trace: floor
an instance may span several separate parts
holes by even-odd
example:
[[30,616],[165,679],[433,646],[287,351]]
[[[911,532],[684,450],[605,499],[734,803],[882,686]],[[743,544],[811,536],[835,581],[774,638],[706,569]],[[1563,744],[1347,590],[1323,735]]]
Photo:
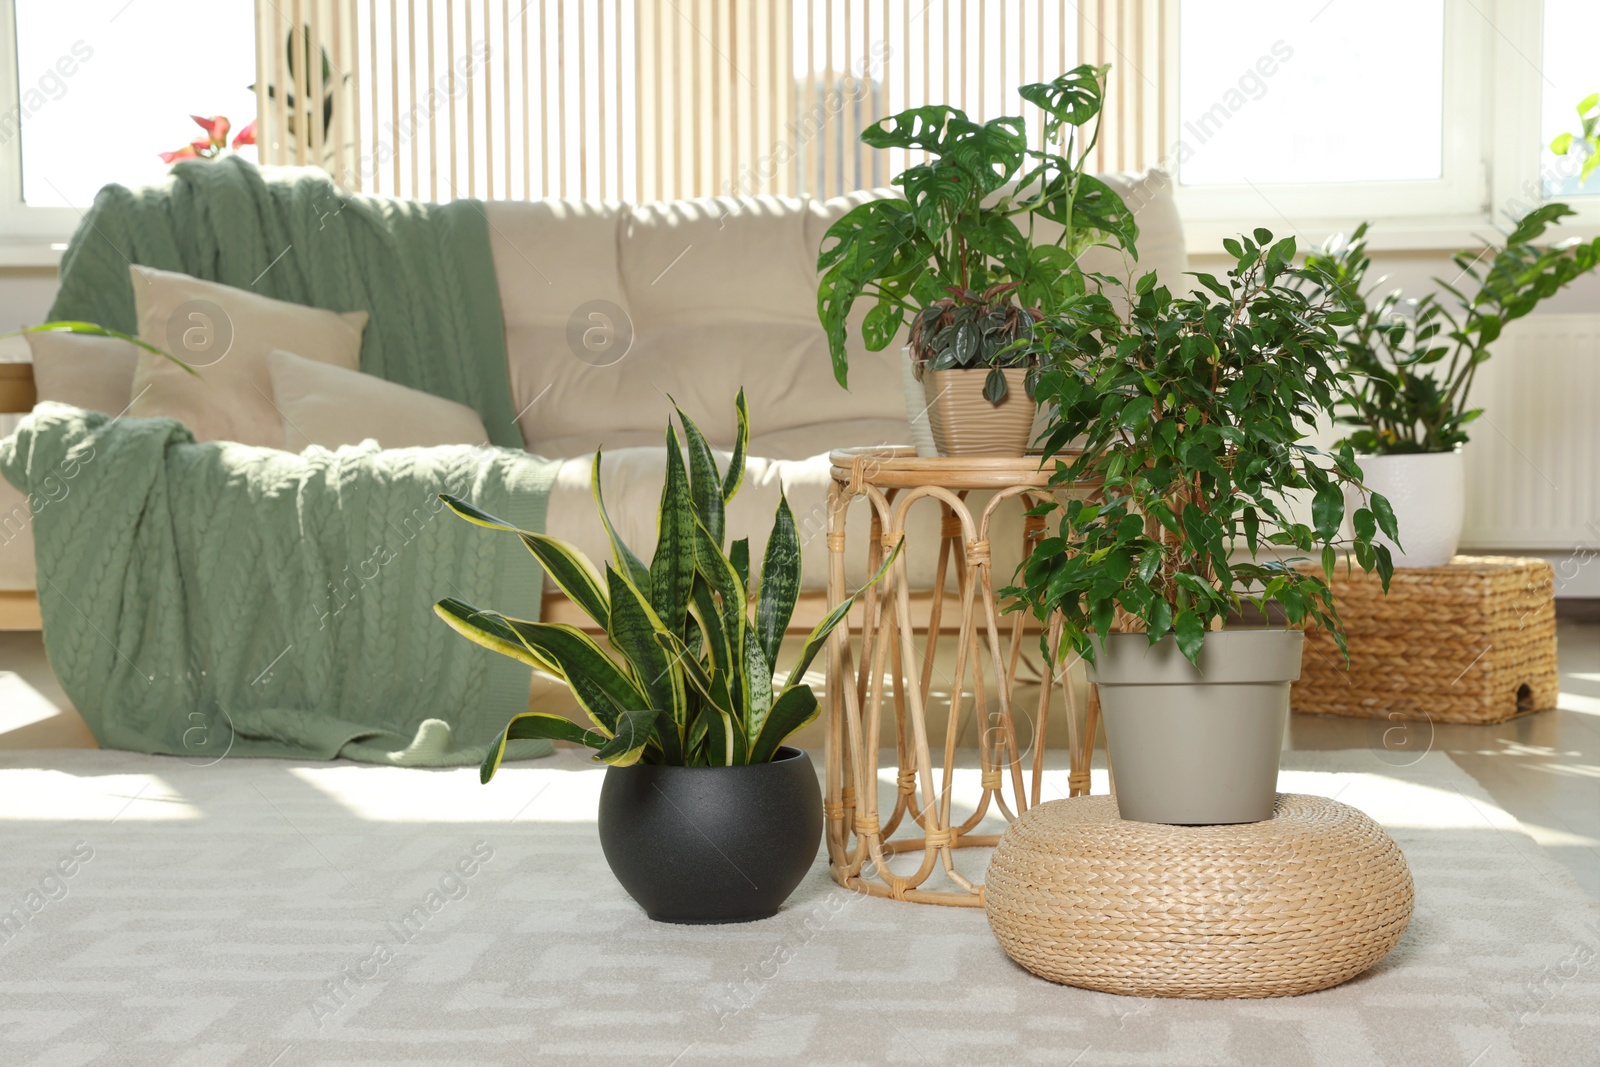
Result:
[[[1369,750],[1375,769],[1404,767],[1428,751],[1443,751],[1465,770],[1553,856],[1571,870],[1586,892],[1600,899],[1600,623],[1568,621],[1558,625],[1562,682],[1559,708],[1489,727],[1293,716],[1286,747],[1293,750]],[[0,750],[93,747],[94,741],[50,671],[38,633],[0,633]],[[807,746],[820,748],[820,734],[814,730],[801,739]]]

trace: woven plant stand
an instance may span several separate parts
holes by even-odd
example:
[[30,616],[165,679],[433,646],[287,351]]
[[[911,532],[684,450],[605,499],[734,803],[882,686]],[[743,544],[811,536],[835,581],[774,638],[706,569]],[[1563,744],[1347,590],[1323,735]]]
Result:
[[1354,808],[1320,797],[1280,793],[1273,819],[1264,822],[1214,826],[1173,826],[1120,820],[1113,796],[1087,796],[1035,805],[1008,828],[993,856],[985,882],[985,907],[991,927],[1004,951],[1023,967],[1050,981],[1119,994],[1203,999],[1289,996],[1327,988],[1348,980],[1375,964],[1398,942],[1413,912],[1413,882],[1400,850],[1377,824]]
[[1488,724],[1556,706],[1558,695],[1553,572],[1547,561],[1526,558],[1458,556],[1444,568],[1396,569],[1386,597],[1376,576],[1340,564],[1332,582],[1336,606],[1344,622],[1350,656],[1348,667],[1329,633],[1307,630],[1301,679],[1292,688],[1291,705],[1294,712],[1431,722]]

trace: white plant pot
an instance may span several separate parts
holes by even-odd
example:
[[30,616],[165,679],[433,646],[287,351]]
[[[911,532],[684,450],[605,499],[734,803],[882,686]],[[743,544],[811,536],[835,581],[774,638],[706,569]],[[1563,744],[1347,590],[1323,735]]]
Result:
[[[1380,533],[1378,540],[1389,548],[1396,568],[1424,568],[1445,566],[1456,553],[1463,527],[1465,501],[1463,456],[1458,451],[1357,457],[1367,489],[1386,497],[1393,509],[1403,551]],[[1360,493],[1353,489],[1347,490],[1347,514],[1365,505]]]

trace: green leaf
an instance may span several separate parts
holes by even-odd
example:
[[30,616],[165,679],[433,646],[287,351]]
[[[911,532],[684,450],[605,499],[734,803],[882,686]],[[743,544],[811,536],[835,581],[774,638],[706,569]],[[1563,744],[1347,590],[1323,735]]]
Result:
[[889,554],[875,574],[859,589],[829,611],[805,639],[795,665],[790,671],[782,688],[786,691],[800,683],[806,671],[830,634],[848,615],[858,597],[881,580],[899,556],[903,542]]
[[744,686],[742,736],[747,741],[758,737],[774,703],[772,662],[763,652],[753,634],[747,631],[745,638],[745,659],[742,681]]
[[735,444],[722,484],[722,496],[725,504],[735,496],[741,486],[746,467],[749,432],[749,422],[748,409],[744,390],[741,386],[735,401],[737,421]]
[[801,549],[796,522],[785,495],[781,494],[771,534],[768,541],[762,564],[756,622],[757,642],[768,663],[775,663],[799,594],[802,570]]
[[785,690],[775,703],[750,751],[749,762],[755,764],[770,762],[783,742],[791,735],[819,717],[819,706],[815,693],[807,686],[796,686]]
[[490,746],[480,766],[480,783],[487,784],[497,771],[503,759],[505,746],[511,740],[545,739],[566,741],[598,749],[607,744],[609,738],[602,734],[584,729],[564,717],[543,713],[526,712],[516,715],[497,739]]
[[1370,497],[1369,504],[1380,530],[1392,541],[1399,545],[1400,541],[1398,534],[1397,522],[1392,508],[1388,500],[1380,494],[1372,493]]
[[1337,535],[1343,517],[1344,501],[1342,490],[1337,483],[1330,481],[1320,485],[1313,498],[1313,522],[1318,538],[1326,543]]
[[619,722],[616,734],[596,752],[595,758],[611,766],[618,767],[631,766],[638,762],[646,746],[657,731],[658,724],[663,717],[663,712],[652,709],[627,711]]
[[894,148],[925,150],[937,154],[943,152],[946,127],[954,119],[966,122],[966,114],[955,107],[944,105],[928,105],[907,110],[882,120],[866,128],[860,135],[861,141],[871,147],[883,149]]
[[894,341],[905,321],[905,310],[899,303],[886,296],[869,310],[862,322],[862,337],[868,351],[880,351],[886,348]]
[[1007,398],[1008,392],[1008,385],[1004,371],[998,367],[993,367],[986,376],[982,392],[983,398],[992,404],[997,405]]
[[119,339],[167,360],[196,377],[201,377],[194,367],[163,350],[135,336],[89,322],[69,320],[56,320],[25,328],[0,335],[0,339],[38,333],[67,333]]
[[637,707],[662,709],[669,714],[678,738],[682,739],[686,724],[687,706],[683,666],[677,658],[668,654],[656,639],[657,634],[670,632],[639,589],[613,568],[607,567],[607,578],[612,610],[608,636],[611,644],[625,659],[635,684],[645,697]]
[[1018,95],[1065,124],[1079,127],[1099,113],[1103,99],[1102,79],[1106,69],[1083,64],[1049,82],[1024,85],[1018,88]]
[[692,419],[678,407],[678,414],[683,423],[685,439],[689,454],[689,468],[691,475],[691,491],[695,516],[710,534],[712,540],[720,550],[725,538],[725,520],[722,476],[717,467],[714,455],[706,439]]
[[741,584],[748,590],[750,586],[750,555],[748,538],[741,538],[730,543],[729,559]]
[[1175,639],[1181,653],[1192,663],[1196,663],[1205,635],[1205,623],[1195,611],[1186,609],[1178,614],[1174,623]]
[[534,649],[529,648],[501,613],[481,610],[454,598],[447,598],[435,604],[435,613],[456,631],[476,644],[544,671],[560,676],[563,672],[555,662]]
[[600,517],[612,547],[615,566],[626,574],[631,582],[641,590],[649,590],[651,586],[650,570],[628,547],[617,534],[606,509],[602,493],[601,476],[602,451],[597,449],[591,466],[591,490]]
[[658,509],[657,546],[650,567],[650,584],[652,605],[667,629],[675,634],[683,631],[695,575],[695,505],[691,498],[690,484],[675,432],[669,423],[666,439],[666,475]]

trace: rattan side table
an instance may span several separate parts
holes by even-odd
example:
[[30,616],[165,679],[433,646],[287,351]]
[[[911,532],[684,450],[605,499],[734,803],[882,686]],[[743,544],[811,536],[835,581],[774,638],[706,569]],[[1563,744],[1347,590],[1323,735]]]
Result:
[[[1062,491],[1049,488],[1050,469],[1041,470],[1039,458],[919,458],[910,447],[844,449],[833,453],[828,525],[830,607],[847,596],[845,513],[853,500],[864,497],[871,509],[871,543],[865,546],[871,573],[905,537],[907,512],[918,501],[931,500],[941,509],[940,545],[927,634],[920,651],[914,634],[905,553],[858,605],[861,626],[847,620],[830,638],[827,677],[825,816],[830,869],[837,883],[864,893],[912,902],[982,907],[983,888],[956,870],[954,852],[963,846],[993,847],[999,835],[973,833],[993,804],[1009,822],[1042,800],[1045,729],[1058,680],[1068,724],[1071,796],[1086,794],[1098,714],[1092,690],[1080,725],[1069,678],[1047,659],[1040,690],[1030,764],[1025,775],[1010,693],[1025,636],[1023,612],[1002,620],[990,565],[989,532],[998,507],[1031,507]],[[953,565],[959,621],[955,667],[942,763],[934,763],[926,722],[934,655],[946,607],[946,582]],[[963,718],[963,688],[971,682],[983,795],[972,815],[955,825],[951,815],[957,740]],[[879,738],[887,699],[894,718],[897,760],[895,804],[886,816],[878,810]],[[921,866],[909,875],[892,872],[889,857],[921,852]],[[1043,535],[1044,518],[1028,517],[1023,528],[1024,550]],[[994,493],[976,515],[967,502],[972,492]],[[934,888],[929,881],[941,867],[947,887]],[[1087,497],[1096,488],[1086,484],[1069,495]],[[1059,636],[1059,623],[1050,626],[1051,648]],[[885,692],[885,670],[892,676],[892,695]]]

